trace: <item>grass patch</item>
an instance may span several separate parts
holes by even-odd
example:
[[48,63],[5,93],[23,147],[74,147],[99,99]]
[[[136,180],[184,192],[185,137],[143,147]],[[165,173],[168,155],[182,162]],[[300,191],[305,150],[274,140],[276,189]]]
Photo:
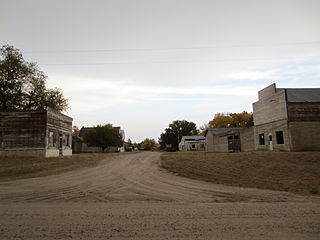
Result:
[[8,157],[0,156],[0,181],[4,181],[20,179],[24,178],[37,177],[51,175],[84,167],[89,167],[96,166],[100,161],[109,157],[125,154],[131,154],[135,152],[126,152],[124,153],[94,153],[74,154],[71,156],[67,156],[54,158],[36,157]]
[[224,184],[233,186],[248,187],[286,191],[307,194],[320,194],[320,152],[263,152],[229,153],[186,152],[182,153],[166,153],[161,156],[161,166],[170,171],[189,178],[197,179],[219,184]]

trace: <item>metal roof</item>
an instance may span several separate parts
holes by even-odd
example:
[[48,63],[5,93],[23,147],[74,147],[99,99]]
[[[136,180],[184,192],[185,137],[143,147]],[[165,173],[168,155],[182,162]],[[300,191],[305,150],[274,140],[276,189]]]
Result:
[[277,91],[286,90],[287,102],[320,102],[320,88],[277,88]]
[[183,136],[181,140],[190,141],[197,141],[203,140],[207,139],[203,136]]

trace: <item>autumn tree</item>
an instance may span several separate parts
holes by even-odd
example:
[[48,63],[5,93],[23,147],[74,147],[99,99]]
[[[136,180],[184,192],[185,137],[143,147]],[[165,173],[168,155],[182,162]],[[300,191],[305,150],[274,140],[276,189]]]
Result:
[[213,120],[209,121],[208,126],[208,127],[213,128],[222,128],[241,127],[248,127],[253,126],[253,114],[245,111],[244,111],[240,113],[218,113],[214,116]]
[[78,126],[74,125],[72,127],[72,135],[75,136],[79,136],[80,130]]
[[146,150],[150,150],[155,148],[156,146],[156,141],[153,139],[145,138],[147,139],[145,139],[140,143],[140,147]]
[[113,128],[111,124],[107,124],[105,125],[99,125],[95,127],[84,136],[84,140],[87,145],[90,146],[101,147],[103,151],[108,147],[114,146],[115,147],[119,147],[123,145],[122,137],[119,133],[115,128]]
[[232,126],[237,127],[248,127],[253,126],[253,114],[245,111],[241,112],[243,113],[231,113],[230,115],[232,118],[233,119]]
[[64,98],[62,91],[56,88],[52,89],[49,89],[45,87],[47,77],[38,67],[36,63],[29,62],[25,61],[20,51],[12,46],[4,45],[0,50],[0,110],[43,110],[49,107],[58,111],[66,111],[69,107],[68,100]]
[[186,121],[187,120],[176,120],[169,124],[169,128],[166,128],[164,133],[161,134],[159,140],[162,149],[164,149],[169,143],[172,147],[173,148],[178,149],[178,145],[182,137],[183,136],[198,135],[198,131],[195,123]]

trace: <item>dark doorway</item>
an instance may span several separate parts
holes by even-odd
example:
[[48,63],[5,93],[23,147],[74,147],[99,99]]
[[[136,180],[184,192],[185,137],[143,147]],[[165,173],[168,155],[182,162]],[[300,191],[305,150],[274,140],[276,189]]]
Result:
[[62,156],[63,154],[63,141],[62,134],[59,134],[59,155]]
[[240,136],[239,134],[233,134],[228,136],[228,152],[239,152],[241,151]]

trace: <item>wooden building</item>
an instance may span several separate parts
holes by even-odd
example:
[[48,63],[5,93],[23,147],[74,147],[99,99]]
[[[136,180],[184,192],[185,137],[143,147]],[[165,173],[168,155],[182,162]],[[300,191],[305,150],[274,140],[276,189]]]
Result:
[[52,157],[65,156],[72,155],[72,123],[73,119],[63,114],[50,109],[42,111],[0,111],[0,155],[18,155],[27,156],[25,155]]

